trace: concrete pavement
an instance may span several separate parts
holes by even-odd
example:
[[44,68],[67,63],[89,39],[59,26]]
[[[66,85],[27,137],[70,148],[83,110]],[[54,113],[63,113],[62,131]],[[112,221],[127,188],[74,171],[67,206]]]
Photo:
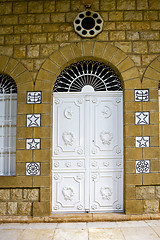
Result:
[[144,221],[134,221],[112,222],[91,222],[85,223],[87,222],[67,223],[5,223],[0,224],[0,240],[160,240],[160,220],[148,220]]

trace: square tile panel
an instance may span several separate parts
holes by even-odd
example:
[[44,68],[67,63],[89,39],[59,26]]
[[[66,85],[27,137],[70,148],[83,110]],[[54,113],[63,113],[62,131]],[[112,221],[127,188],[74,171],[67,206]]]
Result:
[[146,90],[136,89],[135,92],[135,101],[138,102],[148,102],[149,100],[149,91],[147,88]]
[[42,92],[41,91],[37,91],[35,92],[27,92],[27,104],[40,104],[42,99]]
[[40,139],[26,139],[26,149],[29,150],[39,150],[40,148],[41,143]]
[[150,171],[150,160],[139,160],[141,161],[136,161],[135,164],[135,172],[138,173],[149,173]]
[[31,163],[26,163],[26,174],[27,176],[34,175],[40,175],[40,163],[36,162],[29,162]]
[[135,112],[135,124],[138,125],[146,125],[150,124],[150,112]]
[[40,127],[41,125],[41,114],[28,114],[26,115],[27,127]]
[[135,147],[139,147],[137,148],[142,147],[150,147],[150,137],[136,137],[135,140]]

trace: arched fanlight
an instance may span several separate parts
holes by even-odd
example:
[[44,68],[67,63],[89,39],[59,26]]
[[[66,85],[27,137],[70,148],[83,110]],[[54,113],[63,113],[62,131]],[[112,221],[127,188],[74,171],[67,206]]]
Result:
[[119,77],[117,74],[111,67],[107,66],[103,63],[97,61],[88,60],[84,61],[83,61],[72,64],[68,67],[65,68],[58,76],[54,85],[53,91],[56,92],[80,92],[84,86],[89,85],[93,87],[95,92],[96,91],[122,91],[122,85]]
[[1,95],[3,93],[7,94],[12,93],[17,93],[17,87],[14,80],[9,76],[5,74],[0,74],[0,91]]

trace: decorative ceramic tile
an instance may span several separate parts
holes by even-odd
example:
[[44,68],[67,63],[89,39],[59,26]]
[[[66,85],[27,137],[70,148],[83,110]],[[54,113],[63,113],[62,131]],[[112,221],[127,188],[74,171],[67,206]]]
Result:
[[138,125],[145,125],[150,123],[150,113],[148,112],[135,112],[135,124]]
[[36,91],[38,92],[27,92],[27,104],[40,104],[41,103],[42,93],[41,91]]
[[135,172],[138,173],[149,173],[150,171],[150,160],[139,160],[141,161],[136,161],[135,164]]
[[139,89],[135,90],[135,101],[138,102],[145,102],[149,101],[149,90],[148,89],[144,90],[137,90]]
[[40,148],[40,142],[41,144],[40,139],[26,139],[26,149],[29,150],[39,150]]
[[135,140],[135,146],[138,147],[149,147],[150,145],[150,137],[136,137]]
[[28,114],[26,115],[27,121],[27,127],[40,127],[41,125],[41,114]]
[[26,174],[27,176],[32,175],[40,175],[40,163],[36,162],[32,162],[30,163],[26,163]]

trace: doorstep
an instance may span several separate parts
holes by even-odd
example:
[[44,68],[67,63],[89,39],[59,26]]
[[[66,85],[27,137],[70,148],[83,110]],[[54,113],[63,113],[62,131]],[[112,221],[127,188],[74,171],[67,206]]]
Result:
[[128,215],[117,213],[85,213],[81,214],[77,213],[78,214],[53,214],[49,216],[41,217],[21,216],[0,216],[0,223],[47,223],[76,222],[104,222],[129,221],[148,220],[160,220],[160,214],[152,214],[132,215]]

